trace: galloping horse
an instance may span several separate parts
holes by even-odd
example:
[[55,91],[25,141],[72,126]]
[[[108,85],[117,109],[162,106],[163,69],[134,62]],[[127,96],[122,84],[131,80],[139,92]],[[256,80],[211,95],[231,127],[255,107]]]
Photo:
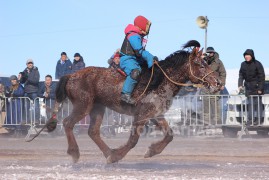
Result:
[[[74,162],[77,162],[80,156],[79,149],[73,133],[73,128],[76,123],[89,114],[90,116],[90,124],[88,134],[97,145],[103,153],[108,163],[118,162],[137,144],[141,130],[148,119],[165,113],[168,109],[171,101],[185,82],[189,80],[193,83],[199,83],[204,85],[209,91],[214,92],[219,90],[221,83],[218,78],[211,70],[208,66],[202,59],[202,50],[199,51],[197,47],[201,47],[198,41],[192,40],[185,44],[182,50],[177,51],[157,63],[159,66],[154,68],[154,74],[148,87],[146,88],[147,83],[151,80],[151,71],[144,68],[141,75],[141,78],[133,92],[132,97],[137,100],[137,105],[132,105],[121,102],[120,97],[123,84],[125,77],[115,71],[117,70],[99,67],[88,67],[73,74],[64,76],[60,80],[56,91],[57,109],[59,104],[63,102],[68,97],[74,106],[71,114],[63,120],[64,127],[68,142],[68,148],[67,153],[72,156]],[[130,115],[134,117],[129,139],[125,145],[115,149],[111,149],[100,137],[100,128],[106,107],[120,113]],[[164,138],[150,146],[144,157],[151,157],[162,152],[162,151],[173,138],[173,134],[165,119],[160,119],[158,123],[161,128],[165,130]],[[183,49],[190,48],[191,52]]]

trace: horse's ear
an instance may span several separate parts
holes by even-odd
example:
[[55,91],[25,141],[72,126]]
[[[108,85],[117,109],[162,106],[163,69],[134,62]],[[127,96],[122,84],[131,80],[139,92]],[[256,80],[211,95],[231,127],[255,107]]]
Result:
[[197,56],[200,57],[202,56],[203,52],[203,48],[198,52]]
[[194,49],[193,47],[190,57],[191,55],[191,59],[196,59],[194,58],[198,55],[200,47],[195,47]]
[[197,48],[196,47],[192,49],[192,51],[190,55],[192,58],[193,60],[193,57],[196,57],[196,55],[198,52]]

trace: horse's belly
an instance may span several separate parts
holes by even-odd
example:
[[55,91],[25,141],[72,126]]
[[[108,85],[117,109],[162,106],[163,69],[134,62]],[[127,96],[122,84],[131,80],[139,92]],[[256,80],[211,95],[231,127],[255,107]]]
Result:
[[166,112],[169,108],[171,103],[170,97],[165,96],[161,96],[157,94],[152,93],[152,94],[147,95],[142,101],[143,104],[152,104],[154,111],[155,111],[154,114],[155,117],[161,115]]

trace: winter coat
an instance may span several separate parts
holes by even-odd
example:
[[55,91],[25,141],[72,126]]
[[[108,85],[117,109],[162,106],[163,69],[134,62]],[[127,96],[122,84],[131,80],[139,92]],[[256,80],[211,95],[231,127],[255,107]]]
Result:
[[46,106],[51,107],[54,105],[56,94],[56,88],[57,84],[52,82],[52,83],[49,87],[50,91],[49,89],[49,93],[47,99],[45,96],[44,98],[44,94],[46,91],[46,87],[45,83],[42,83],[40,86],[38,96],[45,99],[42,101],[46,103]]
[[9,88],[8,93],[5,95],[8,97],[12,97],[7,102],[7,124],[20,124],[22,120],[22,116],[23,99],[17,98],[18,97],[23,97],[24,95],[24,89],[22,85],[21,84],[17,84],[19,85],[15,87],[15,86]]
[[61,59],[57,61],[55,75],[55,79],[59,79],[63,76],[69,74],[73,73],[72,72],[72,63],[69,59],[65,60],[63,64],[62,63]]
[[[131,24],[129,24],[125,29],[125,34],[126,36],[122,45],[120,53],[121,54],[120,63],[121,68],[124,69],[128,66],[128,60],[132,59],[137,61],[139,65],[143,63],[143,61],[146,61],[149,69],[153,64],[153,60],[154,56],[144,49],[143,44],[143,37],[141,34],[140,30],[135,26]],[[128,68],[127,69],[127,75],[131,72],[128,72],[130,68]],[[137,68],[135,67],[130,69]]]
[[23,72],[25,80],[20,83],[24,83],[24,89],[25,93],[37,93],[38,91],[40,76],[39,72],[37,67],[33,66],[32,70],[31,68],[28,74],[28,68],[25,68],[25,70]]
[[258,91],[262,91],[262,95],[264,92],[265,75],[263,65],[257,60],[255,58],[253,50],[249,49],[248,48],[244,54],[244,55],[247,54],[251,56],[252,58],[252,60],[248,62],[246,61],[242,62],[241,65],[239,72],[238,87],[243,86],[243,82],[244,82],[245,90],[246,90],[245,94],[246,96],[253,95],[258,95]]
[[[220,79],[223,86],[225,86],[226,82],[226,71],[224,66],[222,62],[219,58],[219,54],[216,52],[215,52],[213,57],[211,58],[207,58],[206,60],[212,71],[218,75]],[[209,94],[209,92],[207,91],[201,90],[204,92],[201,94]],[[216,94],[220,94],[220,92],[216,92],[218,93],[214,93]]]
[[85,68],[85,64],[83,58],[84,57],[80,57],[80,59],[78,61],[74,60],[72,66],[72,73],[78,72],[77,71]]
[[[55,99],[56,95],[55,96],[56,89],[56,85],[57,84],[53,83],[49,86],[50,90],[50,93],[49,93],[47,98],[45,99]],[[42,83],[41,87],[40,85],[38,96],[44,98],[45,98],[44,95],[45,91],[46,93],[46,88],[45,83]]]

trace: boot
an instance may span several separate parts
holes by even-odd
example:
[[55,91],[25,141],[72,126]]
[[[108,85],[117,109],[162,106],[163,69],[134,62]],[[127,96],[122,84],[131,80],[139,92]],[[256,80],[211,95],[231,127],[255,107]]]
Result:
[[121,101],[123,101],[129,104],[135,104],[135,100],[132,99],[130,94],[121,94]]

